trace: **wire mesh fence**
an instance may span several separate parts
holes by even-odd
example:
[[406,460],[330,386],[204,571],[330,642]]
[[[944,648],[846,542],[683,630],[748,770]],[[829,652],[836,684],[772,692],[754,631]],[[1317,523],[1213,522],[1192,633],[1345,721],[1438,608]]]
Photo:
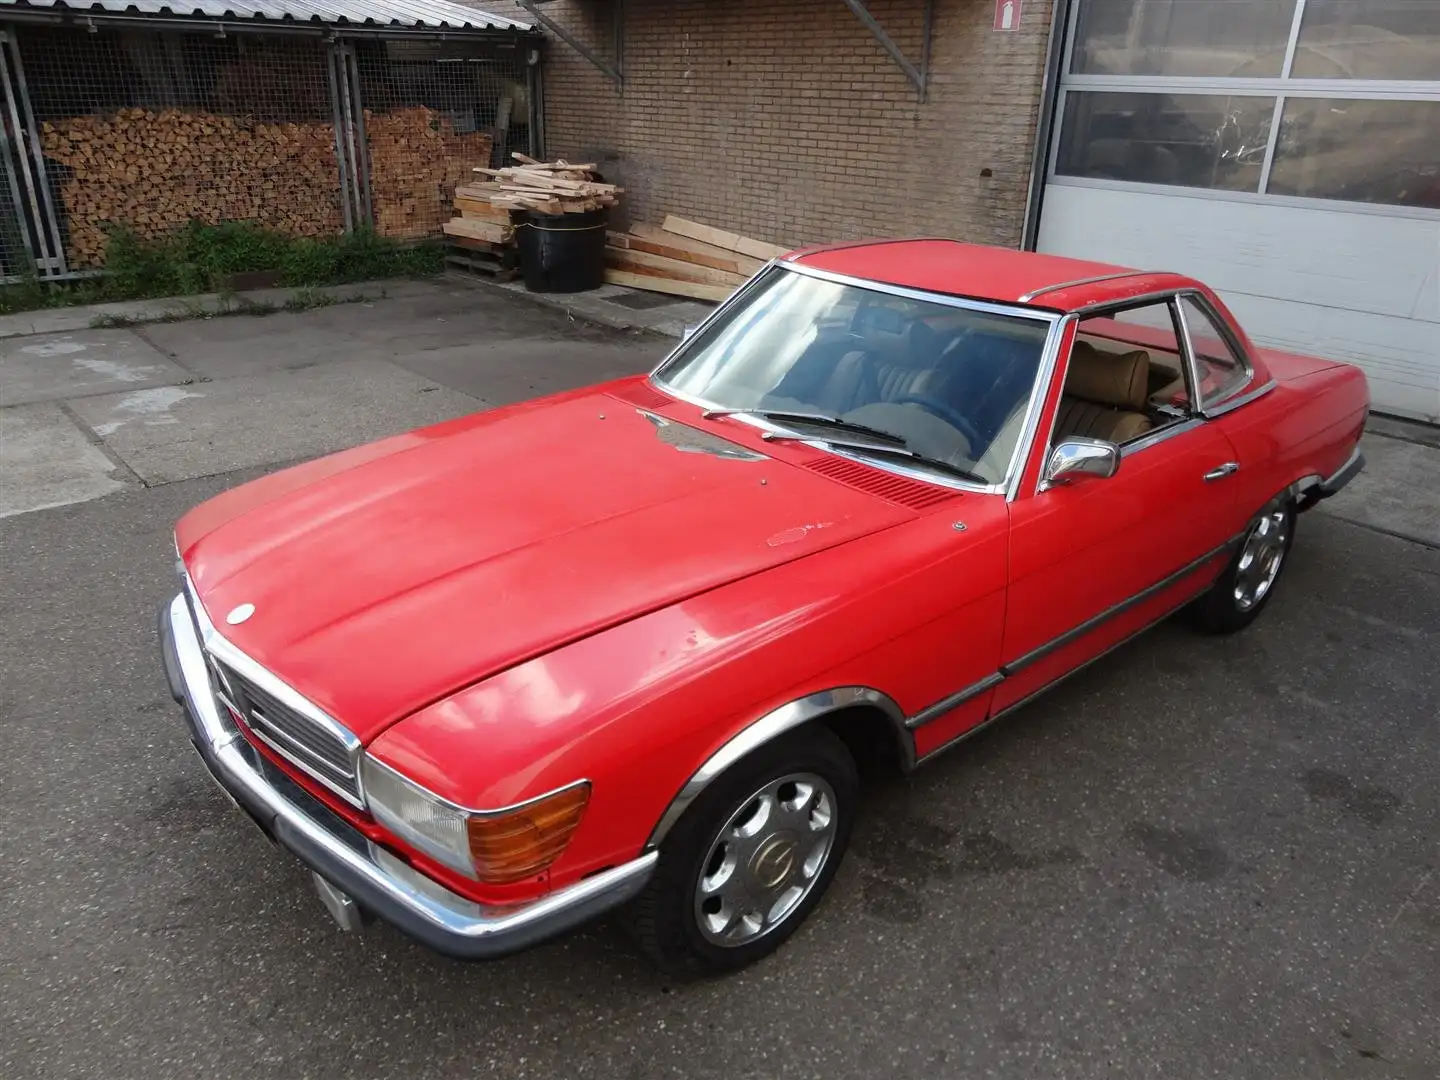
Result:
[[436,234],[450,215],[455,185],[476,179],[472,168],[507,158],[512,150],[530,151],[528,98],[524,50],[501,44],[480,49],[455,42],[390,40],[357,42],[355,59],[360,99],[365,106],[364,125],[370,152],[372,196],[376,229],[380,234],[404,239]]
[[358,40],[341,42],[273,33],[235,34],[120,28],[78,29],[30,25],[8,29],[16,71],[5,88],[22,132],[6,136],[11,155],[47,188],[50,206],[36,204],[0,167],[0,222],[17,221],[17,229],[0,228],[0,257],[7,277],[29,257],[19,231],[46,227],[59,237],[66,273],[103,266],[108,238],[118,226],[151,240],[195,222],[248,221],[293,236],[322,236],[370,223],[383,236],[410,241],[438,235],[449,214],[455,186],[512,149],[529,149],[527,50],[518,40]]

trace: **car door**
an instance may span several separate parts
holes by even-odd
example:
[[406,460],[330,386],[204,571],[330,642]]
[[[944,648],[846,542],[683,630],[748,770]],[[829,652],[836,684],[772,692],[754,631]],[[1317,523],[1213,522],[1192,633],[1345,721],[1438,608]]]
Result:
[[[1236,468],[1234,450],[1218,426],[1206,421],[1194,405],[1194,372],[1174,296],[1164,296],[1122,309],[1094,313],[1072,325],[1060,347],[1067,361],[1057,366],[1060,394],[1052,393],[1048,439],[1037,439],[1019,492],[1011,507],[1011,561],[1001,675],[992,704],[992,713],[1011,707],[1160,618],[1205,587],[1222,564],[1227,545],[1242,526],[1231,478]],[[1044,466],[1066,433],[1066,419],[1078,411],[1104,409],[1074,399],[1082,372],[1074,357],[1085,348],[1090,319],[1104,320],[1096,340],[1118,355],[1147,354],[1144,407],[1155,426],[1132,434],[1119,449],[1119,468],[1112,476],[1082,475],[1052,485],[1044,482]]]

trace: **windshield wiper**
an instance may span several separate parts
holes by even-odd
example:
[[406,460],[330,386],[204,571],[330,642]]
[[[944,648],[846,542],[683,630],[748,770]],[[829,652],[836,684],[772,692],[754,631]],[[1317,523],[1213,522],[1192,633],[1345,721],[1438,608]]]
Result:
[[[715,409],[704,412],[704,417],[711,419],[735,414],[750,415],[781,423],[798,424],[809,424],[872,438],[891,445],[902,447],[907,444],[904,438],[891,432],[826,414],[754,409]],[[766,439],[789,438],[806,438],[806,436],[779,432],[765,432],[761,437]]]

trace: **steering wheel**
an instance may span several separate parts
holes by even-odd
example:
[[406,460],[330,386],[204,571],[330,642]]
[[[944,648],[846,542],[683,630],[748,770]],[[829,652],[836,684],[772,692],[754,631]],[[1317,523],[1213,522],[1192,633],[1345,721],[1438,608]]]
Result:
[[931,396],[922,394],[905,394],[891,402],[898,405],[913,404],[940,418],[961,432],[969,443],[972,453],[981,449],[983,441],[973,422],[945,402]]

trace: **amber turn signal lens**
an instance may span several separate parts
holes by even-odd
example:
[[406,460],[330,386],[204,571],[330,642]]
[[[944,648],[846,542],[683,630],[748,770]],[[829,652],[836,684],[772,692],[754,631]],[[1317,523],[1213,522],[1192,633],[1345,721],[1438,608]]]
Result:
[[517,809],[495,816],[469,818],[466,823],[470,850],[479,881],[491,884],[513,883],[538,873],[555,861],[563,851],[580,820],[588,803],[591,785],[584,783],[567,788]]

